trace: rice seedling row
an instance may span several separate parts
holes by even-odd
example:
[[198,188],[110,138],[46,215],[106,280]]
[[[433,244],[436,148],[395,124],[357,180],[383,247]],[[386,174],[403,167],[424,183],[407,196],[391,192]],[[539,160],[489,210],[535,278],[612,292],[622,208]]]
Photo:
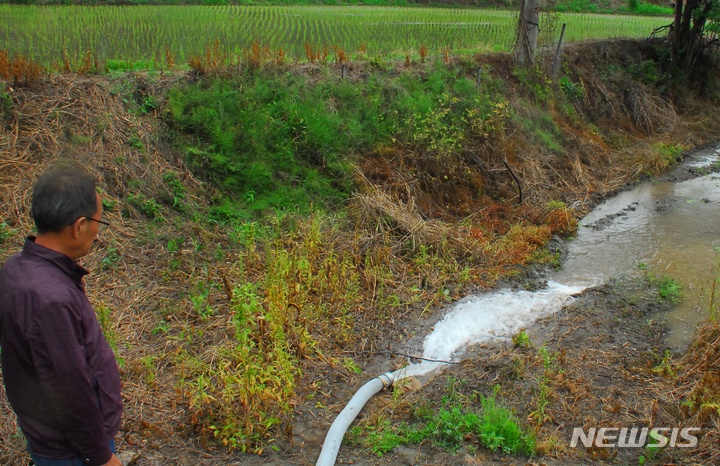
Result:
[[[515,36],[516,12],[504,10],[476,9],[448,9],[350,6],[344,7],[312,6],[288,7],[274,6],[33,6],[0,4],[0,47],[12,54],[22,54],[47,65],[57,64],[65,52],[71,57],[79,57],[91,50],[101,60],[161,60],[167,47],[178,62],[186,62],[191,56],[203,54],[207,46],[217,41],[225,52],[239,54],[258,42],[272,50],[282,50],[289,59],[306,60],[306,42],[317,49],[323,47],[343,49],[350,56],[362,49],[372,56],[401,57],[424,46],[437,55],[447,49],[454,53],[510,50]],[[559,13],[553,24],[567,23],[566,41],[620,37],[647,37],[654,28],[671,22],[671,18],[589,14]],[[557,40],[557,27],[544,27],[542,40],[549,45]]]

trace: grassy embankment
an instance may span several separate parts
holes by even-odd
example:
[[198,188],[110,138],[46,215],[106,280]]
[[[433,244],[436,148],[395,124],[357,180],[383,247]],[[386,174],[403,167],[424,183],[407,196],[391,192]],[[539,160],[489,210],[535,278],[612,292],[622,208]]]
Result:
[[[253,453],[284,444],[283,437],[291,432],[293,412],[308,404],[323,407],[333,399],[327,391],[334,378],[353,378],[367,359],[402,334],[400,324],[427,316],[472,290],[487,288],[533,261],[553,265],[554,255],[544,247],[553,234],[573,234],[577,218],[598,198],[640,176],[653,174],[673,163],[679,147],[690,148],[718,136],[710,115],[717,100],[716,83],[707,80],[702,88],[669,85],[650,50],[633,41],[582,46],[567,53],[561,75],[551,80],[543,67],[515,70],[506,54],[410,63],[377,61],[350,63],[349,78],[342,81],[334,64],[291,66],[259,61],[239,72],[213,50],[193,61],[193,72],[180,75],[156,72],[112,76],[26,75],[17,80],[28,87],[1,86],[2,107],[2,258],[15,251],[30,230],[27,193],[33,178],[54,160],[72,157],[100,176],[107,215],[113,226],[86,264],[96,272],[87,286],[121,366],[128,409],[122,437],[130,444],[156,445],[160,442],[218,444]],[[23,448],[9,416],[3,415],[1,459],[17,461]],[[717,401],[698,392],[694,406],[709,406]],[[11,61],[5,61],[2,78],[12,83]],[[483,398],[482,407],[495,407],[495,398]],[[498,447],[491,436],[485,447]]]

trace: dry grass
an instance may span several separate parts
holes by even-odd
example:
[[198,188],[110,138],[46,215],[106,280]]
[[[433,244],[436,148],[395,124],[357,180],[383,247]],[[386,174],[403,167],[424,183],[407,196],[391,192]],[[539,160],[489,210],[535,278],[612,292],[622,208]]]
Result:
[[[478,286],[491,286],[494,280],[530,259],[554,233],[571,233],[576,217],[647,168],[632,155],[649,144],[632,135],[688,129],[668,104],[641,87],[632,87],[624,100],[599,79],[584,82],[589,95],[580,108],[597,114],[599,121],[617,120],[621,137],[638,144],[617,144],[556,112],[553,118],[568,149],[564,155],[550,154],[530,145],[517,127],[492,144],[479,144],[449,167],[401,147],[385,148],[364,156],[358,167],[363,190],[352,201],[353,227],[343,231],[323,229],[322,245],[308,244],[313,222],[302,223],[278,243],[278,251],[306,248],[319,281],[309,290],[288,289],[292,300],[286,310],[297,323],[307,318],[309,330],[321,348],[298,348],[304,374],[298,392],[335,403],[333,380],[345,383],[352,378],[339,362],[339,353],[362,360],[364,352],[383,350],[387,342],[402,340],[401,323],[413,320]],[[40,79],[37,87],[12,89],[13,108],[0,133],[0,223],[6,222],[17,234],[5,243],[0,262],[22,246],[22,237],[32,230],[27,209],[32,181],[53,162],[70,158],[84,165],[100,178],[112,227],[103,235],[103,245],[83,261],[94,272],[88,279],[88,291],[93,304],[111,309],[118,356],[124,360],[123,383],[126,411],[119,448],[136,450],[164,465],[181,456],[200,464],[221,464],[231,456],[201,442],[212,437],[205,424],[192,417],[187,401],[176,391],[178,355],[191,346],[204,361],[219,361],[218,348],[228,343],[233,285],[260,281],[268,267],[266,251],[228,244],[226,233],[203,223],[187,222],[168,205],[160,205],[164,220],[152,219],[127,200],[130,194],[158,200],[168,193],[164,175],[174,172],[188,192],[186,202],[202,207],[210,196],[204,186],[184,167],[181,157],[159,144],[161,129],[159,120],[122,100],[129,95],[153,96],[162,104],[165,89],[182,77],[162,74],[156,82],[132,75],[131,91],[121,90],[127,83],[100,77],[65,74]],[[588,409],[585,401],[592,389],[579,361],[568,359],[560,363],[568,371],[547,373],[560,396],[546,414],[559,421],[569,412],[579,420]],[[0,464],[25,464],[24,444],[4,400],[0,406]],[[651,420],[653,406],[617,406],[620,394],[608,399],[591,398],[602,420]],[[216,317],[203,321],[188,300],[188,291],[199,282],[222,284],[207,295]],[[227,71],[222,50],[212,48],[195,62],[195,72]],[[622,363],[609,350],[587,350],[588,359],[602,372]],[[631,386],[645,400],[653,390],[650,376],[640,375]],[[521,181],[526,197],[522,206],[517,205],[517,188],[502,161],[506,160]],[[354,80],[369,75],[359,63],[348,64]],[[102,273],[110,247],[117,249],[119,260]],[[551,200],[563,200],[574,209],[545,210]],[[298,397],[296,411],[309,412],[314,402]],[[248,52],[252,60],[270,60],[259,47]],[[549,439],[557,428],[552,422],[539,423]],[[526,355],[525,365],[541,368],[537,355]],[[170,255],[167,244],[181,237],[186,240]],[[361,284],[355,296],[341,296],[337,289],[350,295],[355,278]],[[566,454],[548,443],[544,452],[557,456]],[[314,64],[298,71],[321,75]],[[495,57],[498,72],[505,66],[506,57]],[[717,364],[716,353],[705,353],[708,364]],[[702,140],[700,128],[693,129],[694,143]],[[227,254],[223,260],[214,256],[214,246]],[[205,246],[204,251],[192,246],[190,238]],[[718,345],[709,333],[707,349]],[[698,453],[715,460],[717,451]],[[198,338],[190,342],[182,339],[191,332]],[[313,422],[324,427],[324,418]]]
[[0,49],[0,79],[9,82],[15,87],[27,87],[32,86],[39,82],[45,73],[43,68],[29,58],[22,56],[18,56],[10,57],[5,50]]
[[699,329],[690,348],[679,362],[679,375],[676,388],[673,393],[682,400],[683,425],[701,428],[702,437],[697,446],[689,453],[706,465],[717,465],[720,461],[720,326],[717,320],[708,319]]
[[[132,209],[121,212],[128,194],[136,192],[151,194],[163,184],[163,173],[177,172],[194,197],[201,192],[200,185],[181,165],[172,165],[154,143],[158,138],[156,121],[132,114],[112,88],[121,83],[74,75],[54,75],[35,88],[13,89],[13,118],[0,134],[0,190],[1,220],[18,233],[4,244],[1,261],[21,247],[24,235],[30,233],[29,196],[34,179],[56,161],[75,160],[100,178],[105,200],[117,207],[104,213],[113,226],[103,234],[103,244],[82,261],[87,268],[96,272],[88,277],[88,292],[92,303],[112,308],[114,330],[119,336],[118,356],[131,363],[148,354],[168,349],[148,347],[148,337],[156,323],[152,317],[159,303],[177,301],[181,290],[175,285],[158,280],[167,262],[163,244],[138,242],[148,224],[142,214]],[[175,404],[174,393],[149,387],[125,369],[123,379],[126,408],[125,428],[136,426],[142,433],[155,426],[158,440],[171,435],[183,413],[181,409],[167,409]],[[14,420],[2,396],[0,463],[25,465],[24,441],[18,438]],[[108,244],[117,247],[121,259],[112,273],[100,273]],[[142,142],[142,149],[127,144],[132,138]],[[157,225],[157,230],[170,229],[172,225]]]

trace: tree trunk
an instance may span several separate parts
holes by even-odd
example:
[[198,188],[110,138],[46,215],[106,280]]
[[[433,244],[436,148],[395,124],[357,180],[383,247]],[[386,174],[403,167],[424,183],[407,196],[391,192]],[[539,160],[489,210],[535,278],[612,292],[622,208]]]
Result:
[[520,12],[515,45],[516,51],[516,61],[521,66],[528,66],[534,64],[535,57],[539,32],[539,16],[541,4],[541,0],[520,0]]
[[677,0],[675,7],[675,16],[670,37],[671,41],[672,61],[675,68],[689,74],[692,68],[705,47],[705,38],[704,33],[706,22],[712,10],[713,4],[716,0]]

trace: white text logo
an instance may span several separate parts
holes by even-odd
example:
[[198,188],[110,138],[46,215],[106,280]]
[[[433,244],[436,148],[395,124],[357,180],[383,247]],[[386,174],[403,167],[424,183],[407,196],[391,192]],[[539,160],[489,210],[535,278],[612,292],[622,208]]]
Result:
[[582,428],[574,427],[570,447],[577,447],[579,442],[587,448],[593,447],[604,448],[639,448],[643,447],[654,448],[674,447],[683,448],[695,447],[698,443],[698,438],[692,433],[701,429],[693,427],[680,428],[658,427],[652,429],[646,428],[619,428],[615,427],[589,428],[587,432]]

